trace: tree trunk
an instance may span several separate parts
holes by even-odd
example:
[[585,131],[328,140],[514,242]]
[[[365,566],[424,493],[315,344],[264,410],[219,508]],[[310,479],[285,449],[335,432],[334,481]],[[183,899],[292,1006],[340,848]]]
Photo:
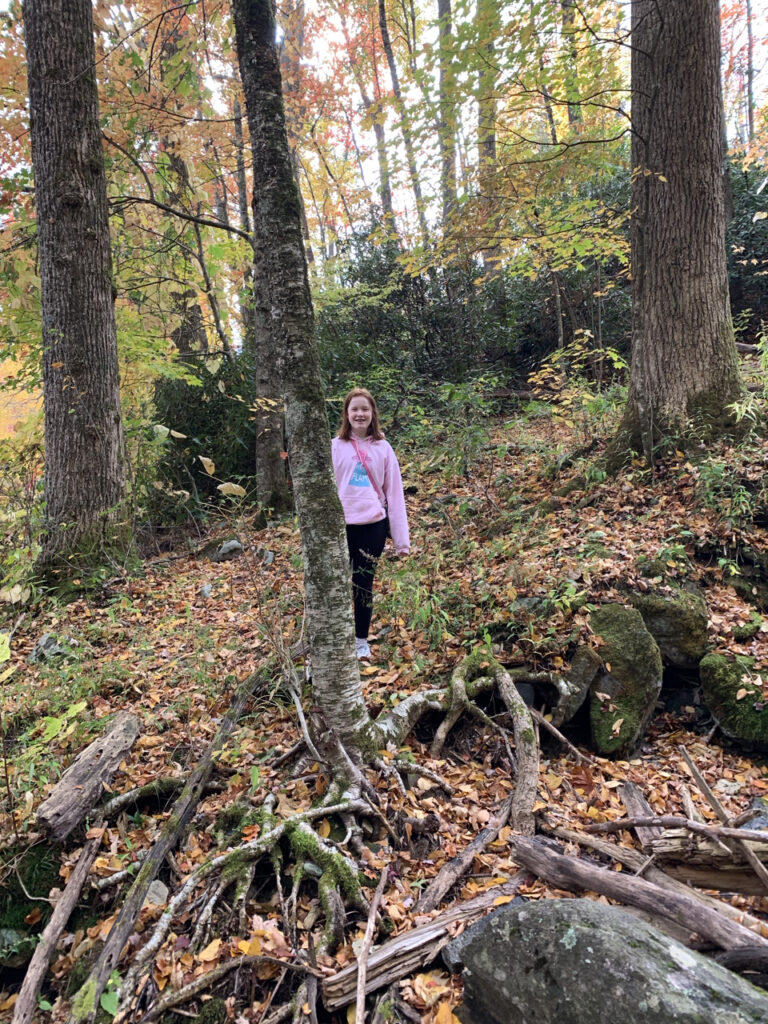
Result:
[[483,247],[481,254],[485,275],[497,276],[501,269],[501,250],[496,238],[500,222],[499,206],[495,199],[497,164],[496,132],[497,110],[497,87],[498,71],[495,47],[501,33],[501,12],[496,0],[476,0],[476,23],[478,54],[477,106],[478,110],[477,144],[478,152],[478,183],[486,235],[489,240]]
[[429,232],[425,213],[423,196],[416,162],[410,118],[402,94],[397,67],[387,22],[385,0],[378,0],[379,24],[384,48],[387,60],[404,142],[416,209],[422,245],[426,247],[430,245]]
[[[253,233],[252,240],[254,257],[252,266],[246,270],[240,300],[243,329],[243,349],[247,372],[254,377],[255,411],[255,469],[257,498],[263,508],[279,512],[291,508],[291,502],[282,454],[284,446],[279,326],[273,321],[263,251],[263,239]],[[238,199],[240,221],[243,230],[251,231],[248,207],[242,117],[239,100],[234,100],[235,141],[237,157]]]
[[678,436],[690,430],[712,435],[723,431],[734,420],[727,407],[742,394],[731,318],[725,256],[725,227],[721,146],[723,117],[720,78],[720,42],[718,5],[710,0],[667,0],[662,14],[656,0],[634,0],[632,7],[632,174],[633,345],[630,390],[626,412],[615,448],[642,450],[651,462],[654,443],[666,436]]
[[441,165],[440,177],[441,187],[443,230],[447,230],[456,207],[457,198],[456,175],[456,144],[455,127],[456,115],[455,106],[457,101],[454,63],[452,50],[453,42],[451,0],[438,0],[439,40],[439,118],[438,135]]
[[300,205],[286,135],[272,0],[233,0],[237,53],[244,88],[254,164],[254,222],[256,234],[265,242],[265,261],[273,309],[279,310],[281,319],[288,451],[303,548],[306,612],[312,660],[314,700],[343,742],[357,749],[371,724],[364,701],[355,651],[349,563],[342,511],[333,477],[329,431],[314,334],[314,321],[301,229]]
[[101,560],[110,550],[122,550],[130,535],[124,516],[125,472],[106,184],[96,88],[92,11],[90,0],[27,0],[23,7],[27,52],[30,116],[42,299],[43,365],[45,421],[45,474],[46,534],[38,566],[45,574],[69,575]]

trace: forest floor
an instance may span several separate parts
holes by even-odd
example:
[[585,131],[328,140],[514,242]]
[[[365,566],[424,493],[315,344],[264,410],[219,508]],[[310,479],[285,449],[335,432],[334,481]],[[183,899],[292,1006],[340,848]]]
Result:
[[[732,589],[739,543],[765,551],[767,441],[755,436],[740,445],[670,453],[651,472],[639,463],[606,480],[595,461],[611,422],[567,421],[542,412],[489,420],[481,443],[439,431],[422,450],[399,447],[415,550],[407,560],[384,559],[378,579],[370,660],[361,665],[370,712],[393,706],[409,693],[444,683],[465,654],[486,643],[504,665],[564,672],[577,644],[590,642],[590,607],[621,598],[618,586],[653,587],[647,564],[660,559],[670,580],[697,582],[706,592],[712,649],[754,657],[754,684],[768,693],[768,618],[750,640],[737,642],[732,633],[755,613]],[[127,709],[141,718],[141,734],[112,784],[116,792],[189,772],[214,734],[238,684],[275,652],[301,640],[301,560],[297,528],[291,519],[254,532],[245,518],[211,520],[204,535],[147,558],[142,571],[67,605],[43,602],[17,621],[7,664],[0,666],[3,743],[1,837],[7,885],[14,881],[20,848],[40,842],[34,812],[70,761],[118,710]],[[389,867],[381,908],[390,938],[429,919],[412,911],[429,880],[484,827],[515,785],[503,739],[476,721],[458,723],[439,760],[428,756],[435,721],[423,721],[403,753],[437,772],[455,788],[451,798],[417,775],[404,796],[391,780],[377,780],[384,815],[438,816],[439,826],[427,836],[409,835],[398,850],[378,828],[369,838],[365,868],[370,897],[385,865]],[[768,792],[768,767],[713,734],[699,707],[684,703],[674,711],[660,709],[636,757],[584,765],[543,734],[536,815],[574,829],[625,816],[617,790],[624,779],[636,782],[657,814],[683,814],[682,789],[692,781],[679,749],[685,746],[733,816]],[[171,888],[216,849],[252,839],[260,828],[252,819],[227,814],[233,804],[259,807],[270,792],[277,797],[277,816],[288,817],[321,795],[328,780],[315,767],[299,778],[273,762],[300,738],[294,705],[278,679],[248,709],[216,765],[221,790],[201,800],[183,843],[160,876]],[[137,861],[158,835],[171,805],[146,802],[107,826],[79,908],[59,944],[41,996],[40,1020],[62,1021],[94,950],[108,933],[128,881],[112,886],[107,880]],[[245,930],[221,909],[202,948],[190,948],[190,914],[180,916],[155,958],[153,976],[158,994],[180,988],[232,958],[260,951],[285,962],[294,957],[270,867],[256,874]],[[180,1009],[190,1019],[212,995],[225,995],[224,1016],[244,1022],[256,1021],[290,995],[278,963],[262,965],[233,996],[232,976]],[[462,984],[436,964],[403,980],[400,995],[413,1020],[450,1024]],[[448,898],[466,900],[512,877],[517,871],[503,830]],[[47,912],[49,889],[63,888],[82,847],[82,833],[53,854],[53,879],[36,879],[39,908],[25,915],[31,931]],[[317,945],[323,924],[313,886],[300,891],[296,911],[300,946]],[[355,960],[367,921],[351,917],[345,944],[318,965],[328,974]],[[247,547],[239,559],[216,564],[200,552],[205,542],[237,534]],[[20,978],[18,970],[0,969],[0,1019],[10,1019]],[[69,653],[51,662],[28,664],[36,640],[53,633]],[[530,875],[520,891],[529,898],[571,897]],[[165,907],[155,904],[143,908],[133,946],[140,945]],[[730,896],[733,905],[768,915],[768,897]],[[694,792],[694,803],[705,821],[714,820],[711,808]],[[336,823],[327,819],[318,826],[319,834],[336,838]],[[587,477],[563,497],[555,493],[580,473]],[[631,847],[635,839],[625,831],[612,841]],[[587,734],[568,734],[581,747]]]

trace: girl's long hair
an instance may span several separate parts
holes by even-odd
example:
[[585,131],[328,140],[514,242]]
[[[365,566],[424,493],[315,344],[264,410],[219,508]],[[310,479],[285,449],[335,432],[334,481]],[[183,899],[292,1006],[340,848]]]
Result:
[[338,431],[338,437],[343,440],[349,441],[352,435],[352,428],[348,414],[349,405],[354,398],[364,398],[369,402],[372,412],[371,422],[368,428],[367,436],[376,441],[384,439],[384,434],[380,427],[377,404],[371,393],[366,388],[353,388],[345,397],[343,405],[341,426]]

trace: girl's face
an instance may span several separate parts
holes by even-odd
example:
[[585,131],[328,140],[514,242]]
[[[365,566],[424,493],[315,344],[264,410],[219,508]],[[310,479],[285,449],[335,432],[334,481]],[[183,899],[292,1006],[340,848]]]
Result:
[[350,402],[347,410],[347,414],[353,431],[357,436],[362,437],[366,436],[372,420],[372,408],[370,403],[367,398],[360,396],[356,396]]

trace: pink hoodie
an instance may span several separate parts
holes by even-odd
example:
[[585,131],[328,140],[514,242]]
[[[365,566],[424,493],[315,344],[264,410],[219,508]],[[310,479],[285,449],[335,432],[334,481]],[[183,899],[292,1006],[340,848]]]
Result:
[[[353,442],[335,437],[332,442],[332,454],[334,471],[339,494],[347,524],[356,525],[376,522],[388,515],[391,535],[396,551],[406,555],[410,551],[409,531],[400,468],[392,446],[385,440],[373,441],[369,438],[355,441],[366,464],[365,469],[359,460]],[[372,485],[368,474],[372,474],[376,487]],[[383,496],[386,507],[382,504],[379,495]]]

